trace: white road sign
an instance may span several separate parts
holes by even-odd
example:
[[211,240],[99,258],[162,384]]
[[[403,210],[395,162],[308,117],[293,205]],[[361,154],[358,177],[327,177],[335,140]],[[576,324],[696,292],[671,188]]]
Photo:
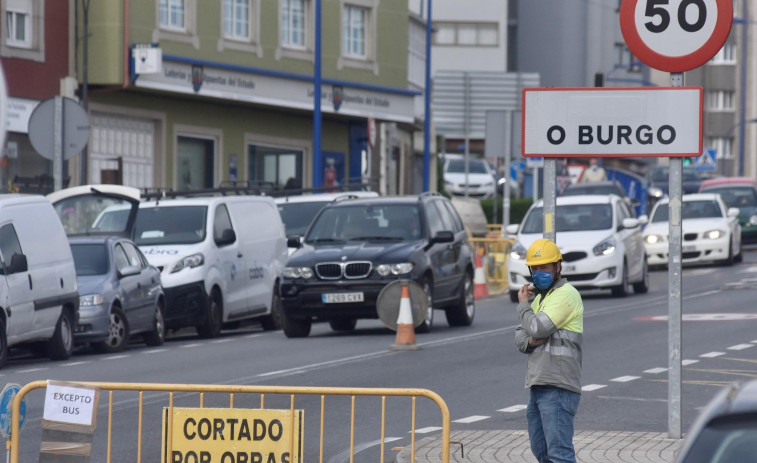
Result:
[[611,157],[638,156],[661,157],[686,157],[699,156],[702,152],[702,105],[703,91],[700,87],[654,88],[528,88],[523,90],[522,156],[527,157]]

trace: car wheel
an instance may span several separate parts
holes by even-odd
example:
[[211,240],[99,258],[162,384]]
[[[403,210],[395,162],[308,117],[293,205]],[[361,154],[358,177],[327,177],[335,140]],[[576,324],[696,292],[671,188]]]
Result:
[[428,279],[423,279],[422,287],[427,296],[428,306],[427,312],[423,322],[419,325],[415,327],[415,333],[426,333],[430,332],[433,325],[433,319],[434,315],[432,291],[433,291],[431,283]]
[[518,303],[519,301],[518,295],[518,291],[509,290],[509,294],[511,302]]
[[355,329],[357,321],[356,319],[340,319],[338,320],[333,320],[329,322],[331,328],[335,331],[351,331]]
[[307,337],[310,333],[312,322],[310,319],[300,319],[290,318],[283,314],[282,315],[282,328],[286,337],[291,338],[298,338]]
[[613,297],[626,297],[630,291],[629,288],[628,269],[627,263],[624,261],[622,269],[621,284],[618,285],[612,288],[612,293]]
[[165,341],[166,332],[163,302],[159,301],[156,305],[155,314],[151,331],[143,335],[143,338],[147,346],[161,346]]
[[214,338],[219,336],[222,328],[222,308],[220,300],[220,294],[216,291],[214,291],[209,298],[208,309],[205,322],[201,325],[197,325],[196,329],[200,337],[205,338]]
[[449,326],[470,326],[473,321],[475,313],[475,304],[473,280],[469,272],[465,272],[463,283],[459,300],[456,305],[446,308],[445,313]]
[[64,309],[61,313],[52,338],[48,341],[47,350],[49,358],[53,360],[65,360],[69,358],[73,350],[73,323],[70,313]]
[[0,318],[0,369],[7,363],[8,355],[8,347],[5,321]]
[[106,340],[101,342],[93,343],[92,346],[94,350],[100,353],[108,353],[119,352],[125,348],[129,339],[129,325],[125,315],[119,306],[113,306],[109,316],[109,325],[108,334]]
[[642,279],[638,282],[633,284],[633,288],[635,293],[639,294],[643,294],[648,292],[649,286],[649,277],[648,266],[645,258],[643,261]]
[[729,266],[733,265],[734,261],[733,246],[732,238],[730,241],[729,239],[728,250],[728,257],[722,261],[721,260],[721,265],[725,266]]
[[279,295],[278,294],[278,289],[276,288],[272,297],[271,310],[270,314],[261,318],[260,323],[263,329],[266,331],[280,330],[282,326],[282,303]]
[[743,262],[743,244],[741,241],[739,244],[738,253],[734,258],[734,262],[739,263]]

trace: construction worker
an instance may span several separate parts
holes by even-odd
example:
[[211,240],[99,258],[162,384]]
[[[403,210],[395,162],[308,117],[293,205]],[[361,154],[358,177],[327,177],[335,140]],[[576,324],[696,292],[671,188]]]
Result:
[[520,324],[515,333],[515,343],[519,351],[528,354],[527,371],[525,385],[530,392],[527,414],[528,431],[532,452],[539,463],[576,462],[574,446],[572,441],[574,433],[574,418],[580,401],[582,356],[583,310],[582,300],[577,290],[561,276],[562,256],[556,244],[548,239],[538,239],[531,244],[526,255],[526,263],[532,276],[533,286],[527,284],[521,287],[518,293],[519,303],[517,307]]

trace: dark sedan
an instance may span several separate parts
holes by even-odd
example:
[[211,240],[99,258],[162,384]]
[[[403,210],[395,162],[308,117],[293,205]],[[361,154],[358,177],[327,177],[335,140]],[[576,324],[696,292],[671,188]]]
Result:
[[158,269],[150,265],[137,246],[127,238],[111,237],[84,237],[70,238],[69,241],[75,263],[80,300],[79,317],[74,333],[75,341],[80,344],[89,343],[97,352],[115,352],[124,349],[132,335],[141,334],[146,345],[155,346],[163,344],[165,339],[164,298]]

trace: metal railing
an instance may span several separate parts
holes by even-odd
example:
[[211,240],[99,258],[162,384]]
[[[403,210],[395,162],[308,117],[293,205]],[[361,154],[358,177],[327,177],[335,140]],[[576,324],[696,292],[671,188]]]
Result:
[[[107,438],[106,463],[111,463],[114,422],[114,391],[129,391],[138,392],[138,414],[136,452],[136,462],[141,463],[143,450],[143,423],[145,403],[144,392],[168,392],[168,417],[172,417],[176,393],[199,393],[199,404],[194,407],[204,408],[206,394],[213,393],[228,394],[228,408],[233,409],[235,400],[241,394],[259,394],[259,409],[266,409],[266,396],[289,396],[289,412],[294,414],[297,396],[320,396],[319,447],[319,463],[324,461],[324,439],[329,428],[325,425],[326,396],[346,396],[350,398],[349,435],[350,463],[355,456],[355,437],[356,401],[358,397],[372,396],[381,398],[380,409],[381,422],[380,431],[380,442],[381,462],[384,462],[388,397],[405,397],[411,399],[411,462],[415,462],[416,426],[416,402],[419,397],[428,398],[437,405],[441,414],[441,449],[442,463],[448,463],[450,452],[450,416],[448,407],[442,398],[435,392],[424,389],[402,388],[362,388],[222,385],[94,382],[75,382],[70,384],[85,387],[96,387],[103,391],[110,391],[107,395]],[[7,443],[7,448],[10,452],[10,463],[18,463],[20,443],[20,407],[25,396],[33,390],[47,388],[48,381],[36,381],[27,384],[20,389],[13,402],[12,409],[10,439]],[[168,436],[167,441],[168,455],[171,455],[171,442]],[[155,461],[152,456],[148,461]]]
[[489,232],[486,237],[480,238],[469,236],[469,241],[477,255],[481,256],[481,260],[489,294],[504,294],[508,289],[507,266],[507,257],[514,243],[514,238],[503,237],[500,231],[501,225],[488,225]]

